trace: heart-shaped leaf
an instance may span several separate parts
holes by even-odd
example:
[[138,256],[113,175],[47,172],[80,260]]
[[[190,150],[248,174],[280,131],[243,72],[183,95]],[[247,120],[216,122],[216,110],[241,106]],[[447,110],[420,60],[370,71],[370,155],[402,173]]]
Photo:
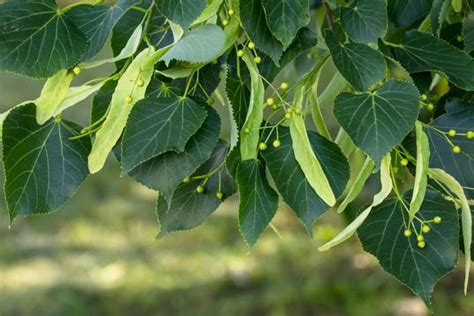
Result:
[[191,23],[197,19],[202,13],[206,6],[206,0],[155,0],[156,5],[159,9],[162,14],[175,23],[179,24],[183,29],[187,29]]
[[385,34],[388,24],[386,6],[386,0],[358,0],[354,8],[341,7],[341,20],[344,31],[348,34],[351,39],[357,42],[367,43],[372,42],[376,42],[378,38],[382,38]]

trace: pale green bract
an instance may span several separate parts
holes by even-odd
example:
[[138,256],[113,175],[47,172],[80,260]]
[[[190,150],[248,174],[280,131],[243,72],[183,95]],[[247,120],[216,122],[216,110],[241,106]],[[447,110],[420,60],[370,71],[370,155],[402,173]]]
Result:
[[358,215],[358,217],[352,222],[342,231],[334,238],[319,248],[319,251],[327,251],[333,247],[338,245],[350,238],[364,222],[367,218],[374,207],[381,204],[389,195],[393,188],[392,180],[390,174],[391,162],[391,158],[389,153],[383,160],[380,169],[380,175],[381,189],[379,193],[374,196],[372,204]]
[[469,276],[471,268],[471,255],[472,233],[472,215],[470,209],[469,203],[462,186],[457,180],[445,171],[441,169],[431,168],[428,171],[428,176],[440,182],[456,195],[461,205],[462,210],[461,212],[462,228],[464,247],[465,257],[465,272],[464,293],[467,294],[468,285],[469,281]]
[[[336,202],[336,198],[327,178],[311,146],[305,125],[304,119],[298,115],[294,115],[291,120],[290,127],[290,131],[295,157],[304,173],[309,183],[315,192],[324,202],[330,206],[334,206]],[[301,87],[295,94],[295,106],[301,108],[302,101],[305,87]]]

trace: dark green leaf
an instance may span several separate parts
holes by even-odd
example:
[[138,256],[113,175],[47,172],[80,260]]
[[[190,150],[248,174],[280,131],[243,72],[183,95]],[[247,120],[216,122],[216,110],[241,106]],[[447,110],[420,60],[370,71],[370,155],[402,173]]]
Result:
[[81,129],[73,123],[66,121],[49,120],[41,126],[36,123],[35,112],[36,108],[33,103],[13,109],[5,120],[3,126],[3,157],[6,181],[5,186],[5,194],[11,221],[19,215],[43,214],[53,212],[63,205],[74,193],[89,173],[87,166],[87,157],[91,148],[90,138],[85,137],[74,141],[68,138],[79,133]]
[[240,230],[248,246],[252,248],[255,244],[276,213],[278,206],[278,194],[272,189],[267,180],[264,165],[259,161],[255,159],[250,159],[242,161],[238,166],[236,176],[240,194],[239,215],[239,224]]
[[384,57],[381,53],[365,44],[357,43],[350,43],[344,44],[337,42],[337,41],[333,33],[329,32],[326,35],[326,42],[330,50],[335,65],[338,70],[351,85],[357,90],[366,91],[373,85],[385,77],[386,65]]
[[373,93],[364,93],[360,94],[342,93],[336,98],[334,112],[338,121],[357,146],[366,152],[374,161],[378,165],[387,152],[388,152],[395,146],[401,143],[404,138],[413,128],[418,115],[419,107],[419,92],[413,84],[394,80],[390,80],[383,84],[378,90]]
[[388,0],[388,4],[387,8],[389,17],[389,19],[393,22],[398,26],[408,26],[415,22],[419,20],[428,14],[432,6],[433,0]]
[[309,9],[309,0],[262,0],[262,4],[264,8],[266,17],[267,23],[271,31],[275,36],[283,45],[284,48],[288,47],[295,37],[299,29],[308,24],[310,20]]
[[179,24],[183,29],[187,29],[193,21],[197,19],[200,15],[206,6],[206,0],[155,0],[155,2],[162,14],[175,23]]
[[[431,231],[425,234],[426,248],[420,249],[417,245],[417,240],[415,234],[408,238],[404,236],[405,225],[408,221],[408,214],[401,203],[396,199],[389,199],[373,209],[370,215],[358,230],[358,235],[364,250],[376,256],[380,264],[385,271],[391,274],[424,300],[426,304],[430,304],[431,293],[438,280],[449,272],[453,270],[457,262],[457,252],[459,240],[459,230],[458,215],[453,203],[443,198],[439,193],[432,191],[427,191],[425,199],[417,216],[425,220],[430,220],[439,215],[443,221],[439,224],[430,224]],[[413,221],[418,231],[420,230],[419,221]],[[410,197],[408,193],[405,197],[405,203],[409,203]]]
[[[290,134],[288,127],[278,127],[278,133],[281,146],[277,148],[271,147],[261,153],[264,158],[270,171],[276,187],[282,196],[285,202],[292,208],[307,230],[308,234],[312,235],[312,226],[317,218],[325,212],[329,207],[315,192],[310,185],[294,156]],[[309,138],[314,151],[321,165],[336,196],[341,195],[349,178],[350,172],[348,163],[345,157],[337,145],[316,133],[309,131]]]
[[88,41],[85,35],[64,15],[60,12],[54,0],[27,0],[25,1],[9,1],[0,5],[0,69],[36,78],[46,78],[51,76],[61,69],[67,69],[76,65],[84,54],[88,46]]
[[92,124],[104,118],[110,105],[112,98],[112,96],[115,91],[117,85],[117,81],[111,80],[104,84],[94,97],[92,104],[90,122]]
[[185,148],[187,142],[196,132],[201,126],[207,114],[204,108],[189,97],[171,97],[169,98],[146,98],[136,103],[128,119],[122,142],[122,158],[121,160],[123,172],[127,173],[140,164],[167,151],[182,152]]
[[400,47],[393,48],[396,57],[405,69],[411,73],[430,71],[437,71],[447,76],[449,81],[458,87],[468,91],[474,91],[474,63],[472,58],[467,54],[430,34],[413,31],[406,33]]
[[139,0],[118,0],[114,6],[98,5],[87,4],[75,6],[71,9],[67,11],[65,15],[74,23],[76,27],[86,35],[90,41],[90,45],[82,60],[86,60],[91,58],[100,52],[107,40],[114,26],[130,7],[132,7]]
[[465,46],[465,51],[469,53],[473,50],[474,50],[474,12],[470,11],[468,15],[464,18],[463,27],[464,42]]
[[438,35],[439,36],[445,20],[449,9],[451,5],[451,0],[434,0],[430,15],[431,17],[431,28],[434,34]]
[[232,106],[233,113],[233,117],[236,123],[239,130],[243,127],[247,116],[248,107],[250,103],[250,91],[241,77],[239,77],[237,70],[233,68],[230,68],[227,75],[226,81],[226,85],[225,89],[228,99]]
[[387,29],[388,20],[387,19],[386,0],[358,0],[354,8],[341,7],[341,21],[344,30],[352,40],[363,43],[376,42],[378,38],[383,38]]
[[[474,109],[472,106],[464,109],[450,111],[448,106],[448,113],[437,118],[429,124],[438,130],[427,128],[426,132],[429,138],[431,151],[430,167],[443,169],[452,176],[457,179],[459,183],[465,187],[474,188],[474,139],[467,139],[465,134],[469,131],[474,131]],[[454,137],[448,137],[453,144],[461,147],[461,153],[457,154],[453,153],[452,146],[447,142],[446,135],[439,134],[439,131],[446,133],[451,129],[457,130],[458,135]],[[465,189],[466,195],[469,199],[474,199],[474,190],[469,190]]]
[[182,183],[183,179],[193,174],[202,164],[208,160],[219,139],[221,125],[219,116],[213,108],[206,106],[207,116],[199,130],[192,136],[186,144],[184,151],[180,153],[172,152],[168,152],[146,161],[129,172],[130,176],[148,187],[158,191],[166,200],[170,201],[174,191],[178,185]]
[[[162,237],[172,232],[192,229],[204,222],[207,217],[213,213],[222,202],[224,200],[236,192],[236,188],[234,180],[229,176],[223,163],[228,152],[228,147],[222,140],[216,147],[210,159],[201,167],[196,171],[195,176],[199,176],[205,174],[215,171],[204,186],[205,190],[202,194],[196,191],[197,186],[201,183],[199,179],[187,184],[183,184],[178,187],[169,203],[169,208],[167,202],[161,194],[157,202],[157,216],[161,226],[158,238]],[[223,195],[222,199],[217,198],[216,193],[220,191]]]
[[264,11],[261,0],[240,0],[240,17],[244,28],[249,35],[250,39],[254,42],[259,50],[270,56],[274,63],[278,65],[283,52],[283,46],[278,40],[274,38],[267,24]]

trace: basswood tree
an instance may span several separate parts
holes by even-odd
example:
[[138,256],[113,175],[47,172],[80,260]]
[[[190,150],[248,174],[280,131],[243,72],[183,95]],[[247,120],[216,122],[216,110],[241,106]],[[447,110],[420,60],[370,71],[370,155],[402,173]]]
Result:
[[[379,174],[381,187],[371,203],[340,234],[319,249],[323,252],[350,238],[356,231],[363,248],[378,259],[382,268],[418,294],[428,305],[435,283],[456,266],[460,251],[464,252],[467,291],[472,249],[471,207],[474,199],[474,67],[472,52],[474,48],[474,1],[448,0],[372,0],[312,2],[308,0],[121,0],[109,6],[94,0],[60,7],[52,0],[9,0],[0,5],[0,70],[47,81],[38,98],[15,106],[1,116],[5,191],[10,221],[20,216],[50,213],[65,204],[88,174],[100,172],[111,152],[121,163],[122,173],[158,192],[156,210],[161,236],[198,226],[228,197],[239,192],[238,225],[245,241],[251,249],[273,219],[280,200],[289,205],[310,235],[316,219],[333,206],[340,214],[359,195],[371,173]],[[61,117],[64,111],[94,94],[89,125],[84,127]],[[117,66],[113,73],[78,86],[72,83],[82,72],[108,63]],[[322,109],[331,105],[340,128],[335,140],[329,133]],[[274,81],[282,69],[294,66],[305,72],[295,82]],[[94,58],[109,39],[114,56],[107,59]],[[332,75],[326,88],[317,87],[321,73]],[[349,166],[348,157],[364,155],[364,164]],[[230,121],[230,134],[223,136],[221,121]],[[312,120],[315,131],[306,127]]]

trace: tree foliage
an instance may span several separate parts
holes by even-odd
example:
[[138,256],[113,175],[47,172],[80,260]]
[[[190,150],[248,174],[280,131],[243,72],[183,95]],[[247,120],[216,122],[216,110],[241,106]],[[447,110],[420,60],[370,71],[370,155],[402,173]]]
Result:
[[[238,224],[244,240],[252,248],[276,215],[280,199],[290,206],[310,236],[317,218],[335,206],[340,213],[359,195],[371,173],[380,175],[381,190],[348,227],[319,250],[328,250],[357,233],[364,250],[376,256],[382,268],[419,295],[429,305],[435,283],[456,266],[459,253],[464,252],[467,291],[472,249],[472,208],[474,197],[474,30],[472,1],[430,0],[403,1],[389,0],[364,1],[251,0],[119,0],[109,6],[100,1],[78,2],[61,8],[54,0],[8,0],[0,4],[0,70],[47,81],[38,99],[21,103],[0,116],[6,200],[11,222],[15,217],[49,213],[58,209],[71,197],[88,174],[99,172],[112,152],[120,162],[123,174],[158,192],[156,212],[160,227],[159,238],[176,231],[192,229],[206,220],[226,198],[239,192]],[[63,119],[62,113],[95,93],[88,127]],[[73,82],[82,72],[110,62],[116,65],[114,73],[79,86]],[[333,104],[340,130],[334,140],[321,110]],[[278,73],[289,67],[296,67],[302,74],[294,82],[286,83]],[[109,40],[114,56],[101,60],[96,57]],[[333,76],[322,92],[318,84],[322,72]],[[355,155],[366,160],[362,166],[348,164]],[[229,121],[229,133],[222,133],[221,122]]]

